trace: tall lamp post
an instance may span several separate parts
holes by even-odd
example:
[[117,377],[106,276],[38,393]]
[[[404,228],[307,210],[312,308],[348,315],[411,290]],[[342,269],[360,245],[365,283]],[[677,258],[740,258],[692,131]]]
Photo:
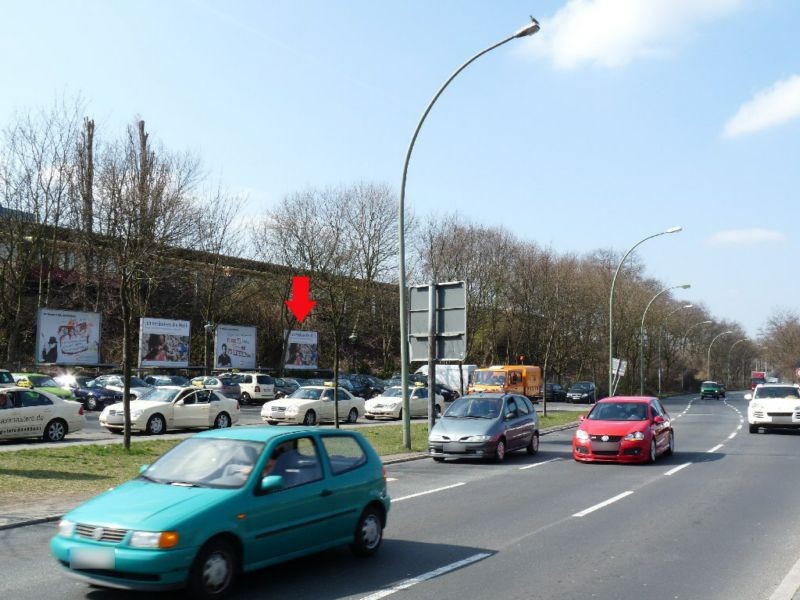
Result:
[[681,231],[683,227],[677,226],[655,234],[645,237],[629,248],[620,261],[613,276],[611,286],[609,298],[609,351],[608,374],[608,381],[609,383],[608,392],[609,397],[613,395],[613,322],[613,298],[616,279],[623,264],[627,257],[640,245],[648,240],[662,235],[674,233]]
[[521,28],[511,35],[477,53],[456,69],[438,90],[423,112],[415,129],[408,147],[404,163],[400,190],[398,219],[399,235],[399,292],[401,375],[401,381],[403,412],[403,440],[405,448],[411,448],[411,432],[409,402],[409,396],[407,387],[408,377],[408,339],[406,305],[406,281],[405,258],[404,217],[405,192],[408,168],[412,151],[421,128],[430,111],[442,93],[457,75],[478,58],[512,40],[533,35],[540,29],[539,23],[532,17],[532,22]]
[[[688,337],[689,332],[696,327],[706,324],[710,324],[714,322],[711,320],[706,320],[696,323],[688,328],[684,334],[681,341],[681,347],[683,348],[685,347],[685,343]],[[685,372],[682,376],[681,381],[682,392],[685,391]]]
[[709,381],[711,378],[711,349],[715,341],[721,337],[730,334],[735,333],[731,330],[723,332],[714,337],[709,345],[707,356],[707,374]]
[[652,304],[658,297],[667,292],[674,289],[687,289],[691,287],[690,284],[684,284],[680,285],[672,286],[663,289],[653,296],[646,306],[642,317],[640,326],[639,343],[640,390],[640,395],[644,395],[644,324],[647,312]]
[[731,381],[731,358],[732,352],[734,347],[740,343],[747,341],[748,338],[741,338],[733,343],[729,349],[727,364],[727,374],[726,387],[730,385]]
[[662,323],[659,331],[658,350],[658,394],[660,397],[662,390],[662,341],[665,325],[667,321],[672,315],[681,310],[692,308],[694,304],[687,304],[675,309],[666,315]]

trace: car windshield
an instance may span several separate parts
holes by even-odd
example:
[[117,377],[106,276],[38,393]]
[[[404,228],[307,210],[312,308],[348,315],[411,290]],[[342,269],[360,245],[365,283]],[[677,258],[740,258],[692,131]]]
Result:
[[58,384],[51,377],[40,375],[28,375],[27,377],[35,387],[58,387]]
[[311,399],[315,400],[319,399],[322,392],[322,390],[317,388],[309,388],[301,387],[288,396],[289,398],[306,399]]
[[477,370],[473,372],[473,380],[475,384],[490,385],[504,385],[506,376],[505,372],[501,371],[483,371]]
[[381,395],[385,397],[400,397],[402,394],[402,387],[393,387],[385,390]]
[[577,382],[572,385],[570,389],[576,391],[585,391],[591,389],[591,383],[585,382]]
[[14,383],[14,381],[13,377],[10,372],[6,371],[2,371],[1,373],[0,371],[0,383],[9,384]]
[[502,399],[496,398],[470,397],[468,396],[456,400],[447,410],[444,414],[444,417],[453,418],[482,418],[491,419],[495,418],[500,414],[500,410],[502,403]]
[[597,404],[587,417],[589,420],[610,421],[641,421],[647,419],[647,405],[642,403],[627,402],[621,403],[611,403],[605,403]]
[[159,388],[155,388],[155,387],[140,395],[138,399],[143,400],[168,403],[173,401],[177,395],[182,390]]
[[769,398],[800,398],[800,391],[798,388],[786,386],[787,387],[763,387],[756,390],[754,398],[760,399]]
[[161,457],[139,476],[143,479],[161,484],[196,487],[239,488],[245,484],[257,461],[264,447],[264,443],[238,440],[193,437],[186,440],[176,446]]

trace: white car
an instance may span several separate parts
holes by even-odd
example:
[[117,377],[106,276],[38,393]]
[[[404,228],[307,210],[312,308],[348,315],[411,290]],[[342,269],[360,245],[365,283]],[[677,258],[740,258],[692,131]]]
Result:
[[[122,393],[124,389],[124,383],[121,375],[104,375],[97,377],[94,381],[100,386],[118,392]],[[131,394],[137,397],[152,390],[154,388],[138,377],[131,377],[129,390]]]
[[80,402],[62,399],[48,392],[21,387],[12,387],[0,389],[0,440],[16,438],[36,437],[48,442],[62,441],[67,434],[83,429],[85,425],[84,407]]
[[[131,430],[155,435],[165,433],[168,429],[185,428],[220,428],[229,427],[238,422],[240,415],[240,408],[237,400],[228,398],[214,391],[194,387],[163,386],[155,388],[140,398],[130,401],[131,421]],[[99,424],[115,434],[124,430],[124,416],[123,403],[116,403],[105,408],[100,415]]]
[[240,397],[242,404],[246,405],[258,401],[261,403],[275,399],[275,381],[270,375],[258,373],[237,373],[236,375],[240,388]]
[[800,428],[800,386],[783,384],[761,384],[756,386],[754,393],[745,395],[745,400],[749,400],[747,414],[750,433],[758,433],[759,428]]
[[[393,386],[385,390],[381,395],[370,399],[365,402],[365,419],[385,418],[398,419],[402,418],[402,386]],[[410,417],[416,417],[427,416],[429,399],[428,387],[414,387],[409,389]],[[435,394],[435,407],[436,415],[439,416],[446,407],[444,398],[440,394]]]
[[[314,425],[323,421],[334,421],[334,413],[335,403],[333,386],[302,386],[289,396],[266,403],[262,406],[261,415],[262,420],[272,425],[280,423],[291,423],[307,425]],[[359,417],[364,414],[364,400],[351,394],[339,386],[338,391],[338,408],[340,420],[350,423],[355,423]]]

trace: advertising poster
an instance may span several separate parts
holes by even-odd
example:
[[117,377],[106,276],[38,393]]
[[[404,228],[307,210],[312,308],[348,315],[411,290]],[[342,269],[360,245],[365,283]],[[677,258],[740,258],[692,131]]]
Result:
[[140,319],[139,362],[139,367],[187,367],[189,359],[190,323],[189,321],[145,317]]
[[318,337],[317,332],[311,331],[290,331],[288,338],[287,349],[285,359],[285,369],[316,369],[318,366]]
[[219,324],[216,328],[214,347],[215,364],[214,369],[242,369],[253,370],[256,366],[256,327]]
[[99,365],[99,349],[101,325],[101,315],[96,313],[40,308],[37,315],[37,338],[36,359],[37,363],[45,363],[69,365]]

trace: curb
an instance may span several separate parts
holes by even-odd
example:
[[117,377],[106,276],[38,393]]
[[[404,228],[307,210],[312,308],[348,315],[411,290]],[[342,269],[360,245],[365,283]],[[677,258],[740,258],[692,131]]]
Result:
[[[28,526],[58,521],[62,518],[63,514],[55,514],[47,516],[29,519],[22,519],[13,523],[0,524],[0,531],[8,530]],[[425,459],[430,457],[427,453],[418,452],[408,455],[394,455],[395,458],[388,457],[387,459],[382,461],[384,465],[389,465]],[[566,424],[547,428],[539,432],[541,436],[546,435],[578,427],[579,421]]]

